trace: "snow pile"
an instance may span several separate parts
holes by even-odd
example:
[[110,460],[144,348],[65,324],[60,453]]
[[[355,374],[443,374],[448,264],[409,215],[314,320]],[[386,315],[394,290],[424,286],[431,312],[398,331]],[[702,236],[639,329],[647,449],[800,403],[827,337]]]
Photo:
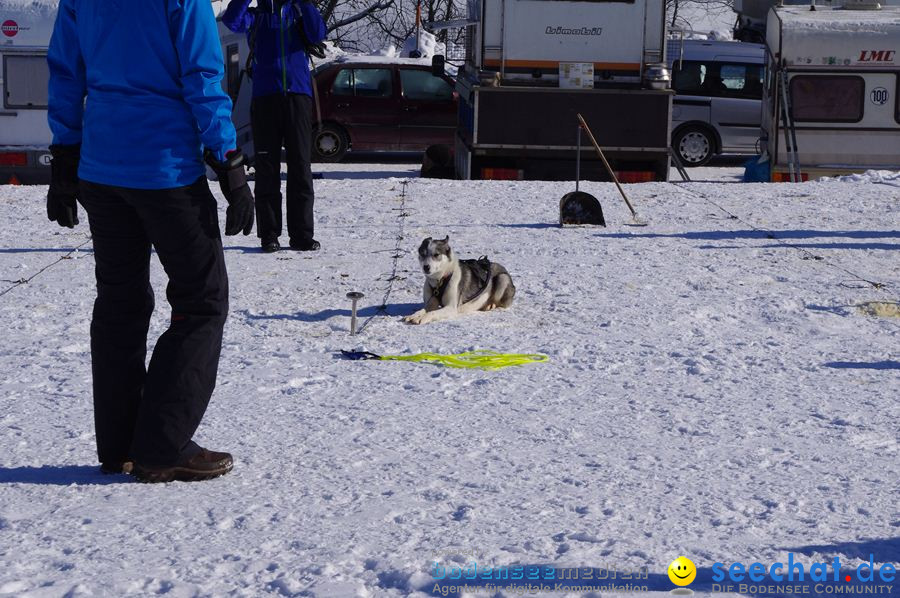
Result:
[[669,30],[669,40],[690,40],[713,41],[734,41],[731,31],[721,30],[711,30],[704,32],[700,31],[680,30]]
[[728,30],[712,30],[707,33],[707,37],[706,39],[714,41],[734,41],[732,31]]
[[325,58],[321,59],[316,59],[316,63],[317,65],[337,60],[348,54],[348,53],[340,48],[332,41],[327,40],[322,43],[324,44]]
[[387,46],[380,49],[374,50],[368,53],[369,56],[374,56],[390,58],[396,58],[401,56],[401,52],[392,44],[388,44]]
[[415,57],[415,53],[418,52],[418,56],[424,58],[430,58],[437,54],[445,54],[445,45],[437,41],[435,35],[423,29],[419,31],[418,40],[418,44],[415,34],[405,40],[401,50],[402,57]]
[[900,172],[884,170],[868,170],[863,173],[832,177],[822,177],[818,179],[821,182],[847,182],[870,183],[887,183],[892,182],[900,184]]

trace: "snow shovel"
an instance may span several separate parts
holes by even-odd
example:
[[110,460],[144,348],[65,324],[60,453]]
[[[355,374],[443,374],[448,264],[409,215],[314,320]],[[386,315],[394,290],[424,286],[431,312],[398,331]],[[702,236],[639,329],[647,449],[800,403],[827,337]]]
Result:
[[639,219],[634,209],[607,160],[589,127],[580,113],[576,113],[581,125],[587,133],[595,149],[599,155],[606,169],[624,200],[632,215],[632,220],[626,225],[633,226],[647,226],[648,222]]
[[560,226],[585,225],[593,225],[606,226],[601,206],[598,200],[592,195],[579,190],[580,178],[581,134],[582,129],[579,125],[577,129],[576,158],[576,182],[575,191],[567,193],[562,197],[559,203],[560,219]]

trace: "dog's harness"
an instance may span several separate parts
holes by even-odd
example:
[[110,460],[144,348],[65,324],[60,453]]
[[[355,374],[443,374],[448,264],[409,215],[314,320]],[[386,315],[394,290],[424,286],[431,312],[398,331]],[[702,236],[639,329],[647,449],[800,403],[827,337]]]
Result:
[[[490,280],[491,263],[486,256],[482,256],[477,259],[460,260],[460,265],[465,264],[479,282],[479,289],[471,296],[463,299],[462,303],[467,303],[482,293],[487,287]],[[432,290],[433,296],[440,301],[452,275],[450,275],[441,280],[440,284]]]

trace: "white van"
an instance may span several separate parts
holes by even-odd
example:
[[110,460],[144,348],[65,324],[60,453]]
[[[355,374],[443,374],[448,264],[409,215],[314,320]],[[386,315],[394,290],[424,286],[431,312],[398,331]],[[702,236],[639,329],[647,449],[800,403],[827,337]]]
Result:
[[47,120],[48,89],[49,73],[46,56],[59,2],[48,1],[25,4],[20,1],[0,0],[0,21],[2,28],[0,35],[0,88],[4,94],[0,111],[0,184],[12,183],[48,183],[50,176],[50,160],[49,147],[52,137]]
[[755,154],[759,152],[758,142],[761,136],[761,104],[765,59],[765,45],[738,42],[693,40],[670,40],[667,46],[667,58],[672,74],[672,86],[676,93],[673,104],[672,123],[672,147],[685,166],[699,166],[705,164],[716,154]]

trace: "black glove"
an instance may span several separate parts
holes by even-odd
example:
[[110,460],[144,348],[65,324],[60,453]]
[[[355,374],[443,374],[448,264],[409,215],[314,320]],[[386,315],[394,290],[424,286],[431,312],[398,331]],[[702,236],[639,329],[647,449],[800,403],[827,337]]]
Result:
[[51,166],[51,181],[47,196],[47,212],[49,220],[55,221],[62,227],[74,228],[79,222],[77,215],[77,198],[79,182],[78,175],[78,168],[80,157],[80,144],[73,145],[51,145],[49,149],[52,155]]
[[226,213],[225,235],[230,236],[235,235],[242,231],[245,236],[251,233],[254,222],[254,199],[246,180],[244,167],[245,157],[239,148],[229,152],[224,163],[217,160],[208,148],[205,153],[205,161],[215,172],[218,178],[221,190],[229,204]]

